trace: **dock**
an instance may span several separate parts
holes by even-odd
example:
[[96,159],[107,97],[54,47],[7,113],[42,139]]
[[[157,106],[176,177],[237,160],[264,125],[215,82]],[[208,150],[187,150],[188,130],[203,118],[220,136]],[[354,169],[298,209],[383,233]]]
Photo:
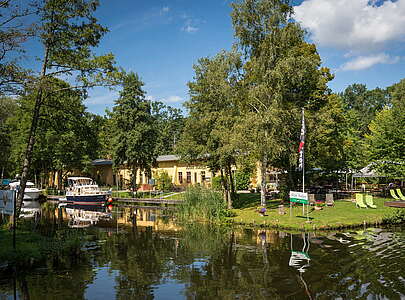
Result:
[[[113,203],[121,203],[132,204],[138,203],[151,204],[155,204],[172,205],[179,204],[183,201],[181,200],[174,200],[162,198],[123,198],[113,197]],[[47,200],[51,202],[60,202],[62,203],[67,202],[65,196],[47,196]]]
[[388,201],[384,203],[384,206],[399,208],[405,208],[405,201]]

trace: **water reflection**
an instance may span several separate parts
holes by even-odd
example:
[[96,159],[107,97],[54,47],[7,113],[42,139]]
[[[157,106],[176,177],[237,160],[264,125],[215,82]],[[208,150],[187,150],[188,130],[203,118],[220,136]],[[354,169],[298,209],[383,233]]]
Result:
[[[119,208],[115,207],[111,210],[96,211],[110,216],[104,224],[101,217],[83,232],[93,244],[78,261],[25,273],[20,271],[17,277],[17,299],[230,299],[352,299],[357,298],[400,299],[405,297],[405,280],[403,274],[405,263],[403,252],[405,244],[405,232],[403,228],[373,229],[322,234],[316,233],[291,234],[281,231],[210,226],[193,223],[181,226],[175,224],[168,216],[168,211],[156,208],[129,207]],[[0,299],[13,299],[13,282],[7,277],[0,280]],[[67,206],[61,213],[67,221],[71,219]]]

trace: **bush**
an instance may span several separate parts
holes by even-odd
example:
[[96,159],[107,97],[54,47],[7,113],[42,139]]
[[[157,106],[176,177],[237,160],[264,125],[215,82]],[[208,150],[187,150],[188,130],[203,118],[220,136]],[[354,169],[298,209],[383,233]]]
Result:
[[236,190],[247,190],[249,189],[251,174],[251,172],[245,171],[237,171],[235,174],[235,186]]
[[208,221],[217,221],[225,217],[227,213],[226,206],[222,197],[221,193],[216,191],[198,186],[189,187],[184,194],[184,201],[179,205],[176,212],[179,219],[183,221],[203,220]]
[[216,191],[221,191],[223,189],[222,182],[222,176],[216,176],[212,178],[212,189]]
[[157,188],[162,191],[172,191],[173,189],[172,179],[170,175],[169,175],[167,171],[164,171],[157,173],[155,177],[156,181]]

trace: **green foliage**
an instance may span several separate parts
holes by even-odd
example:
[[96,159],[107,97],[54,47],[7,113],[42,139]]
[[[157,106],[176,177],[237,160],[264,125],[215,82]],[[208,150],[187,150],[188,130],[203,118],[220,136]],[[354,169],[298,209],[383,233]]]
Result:
[[152,107],[152,114],[154,118],[154,125],[158,133],[157,138],[156,147],[156,151],[157,155],[162,155],[171,154],[175,153],[176,144],[182,133],[183,132],[185,119],[182,114],[180,109],[174,108],[166,105],[158,101],[154,101],[151,103]]
[[223,177],[221,176],[214,176],[211,180],[211,188],[216,191],[222,191],[223,189]]
[[13,176],[13,170],[15,166],[10,158],[12,149],[12,139],[14,130],[14,126],[10,125],[10,120],[14,115],[17,109],[17,102],[13,99],[4,97],[0,97],[0,153],[3,153],[0,157],[0,164],[1,168],[0,172],[4,172],[4,176],[5,178]]
[[376,117],[371,123],[369,127],[370,133],[366,136],[366,140],[368,148],[367,154],[369,155],[371,161],[375,163],[374,167],[381,173],[395,177],[405,177],[405,153],[404,149],[405,141],[405,78],[397,84],[390,88],[392,97],[392,105],[377,113]]
[[248,190],[250,184],[252,173],[248,171],[240,170],[242,171],[239,171],[235,172],[234,176],[236,185],[235,183],[236,190]]
[[189,187],[184,194],[183,201],[178,207],[176,211],[176,216],[182,221],[192,222],[193,221],[209,221],[213,222],[222,220],[227,214],[226,206],[221,194],[216,191],[197,186],[193,187]]
[[123,89],[120,93],[120,97],[116,101],[112,112],[109,113],[112,121],[113,131],[114,135],[112,141],[114,166],[120,166],[125,165],[129,166],[132,171],[132,185],[135,186],[136,174],[137,170],[149,170],[156,159],[156,151],[157,129],[154,124],[154,119],[151,113],[151,102],[145,98],[145,93],[142,88],[143,84],[137,74],[130,72],[124,77]]
[[159,172],[153,177],[156,179],[156,183],[158,190],[165,191],[172,191],[173,189],[172,179],[170,175],[169,175],[167,171],[161,171],[163,172]]

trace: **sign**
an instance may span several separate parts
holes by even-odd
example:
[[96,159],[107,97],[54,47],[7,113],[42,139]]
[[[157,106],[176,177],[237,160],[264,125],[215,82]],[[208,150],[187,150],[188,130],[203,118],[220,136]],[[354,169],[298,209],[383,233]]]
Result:
[[290,191],[290,202],[292,202],[304,204],[309,204],[308,198],[308,194],[306,193],[300,192]]
[[1,214],[12,215],[14,214],[14,201],[16,200],[15,197],[15,191],[5,190],[0,190],[0,212]]
[[149,179],[148,184],[151,185],[155,185],[155,179]]

